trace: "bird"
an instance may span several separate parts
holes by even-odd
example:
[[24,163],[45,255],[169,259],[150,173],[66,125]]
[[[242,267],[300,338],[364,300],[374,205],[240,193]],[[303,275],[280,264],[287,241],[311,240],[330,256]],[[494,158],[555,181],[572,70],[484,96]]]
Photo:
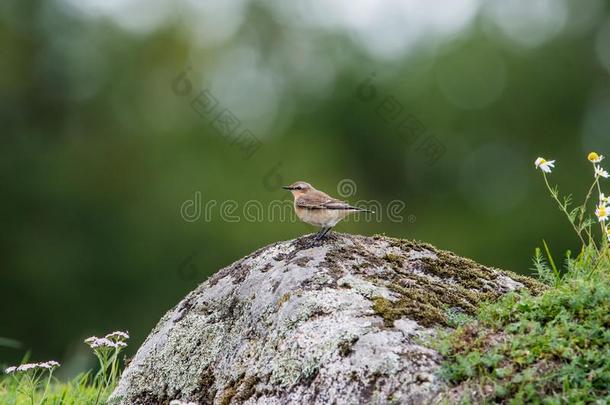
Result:
[[352,206],[346,202],[336,199],[321,191],[316,189],[309,183],[302,181],[298,181],[288,186],[282,186],[282,188],[290,191],[294,198],[294,207],[297,217],[302,221],[308,224],[323,228],[313,237],[312,245],[323,239],[334,226],[352,212],[374,212],[367,209]]

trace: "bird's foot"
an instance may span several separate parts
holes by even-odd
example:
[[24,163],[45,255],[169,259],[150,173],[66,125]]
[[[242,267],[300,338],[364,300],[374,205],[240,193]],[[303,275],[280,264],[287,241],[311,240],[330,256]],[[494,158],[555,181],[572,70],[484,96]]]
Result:
[[320,246],[324,243],[323,242],[321,239],[313,238],[310,241],[305,244],[305,249],[313,248],[314,247]]
[[306,246],[306,248],[310,248],[323,245],[327,238],[328,233],[329,235],[330,228],[324,228],[319,232],[315,235],[314,235]]

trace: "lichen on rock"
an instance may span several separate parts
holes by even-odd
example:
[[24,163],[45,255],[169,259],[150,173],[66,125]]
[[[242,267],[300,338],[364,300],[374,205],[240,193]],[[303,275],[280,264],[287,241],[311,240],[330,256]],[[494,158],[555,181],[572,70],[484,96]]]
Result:
[[379,236],[369,237],[334,233],[322,246],[307,248],[308,237],[273,244],[261,249],[221,270],[189,294],[160,320],[125,371],[110,401],[117,404],[166,404],[174,398],[206,404],[253,403],[277,404],[328,403],[431,403],[445,385],[438,374],[442,356],[424,343],[433,341],[440,328],[450,327],[449,313],[473,314],[480,303],[516,289],[527,288],[535,295],[542,287],[531,279],[481,265],[425,244]]

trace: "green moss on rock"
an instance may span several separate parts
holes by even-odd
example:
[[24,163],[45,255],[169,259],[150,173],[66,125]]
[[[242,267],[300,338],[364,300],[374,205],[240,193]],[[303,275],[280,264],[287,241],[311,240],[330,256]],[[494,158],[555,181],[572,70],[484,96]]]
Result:
[[288,301],[290,297],[290,294],[288,293],[286,293],[282,295],[278,301],[278,307],[281,307],[284,303]]
[[221,395],[219,399],[219,405],[229,405],[234,396],[235,396],[237,392],[236,387],[232,385],[228,387],[221,393]]
[[[438,249],[430,244],[375,235],[371,240],[387,242],[390,251],[386,251],[381,257],[365,252],[357,245],[349,246],[344,244],[336,248],[332,242],[323,264],[335,271],[340,271],[345,263],[358,262],[351,265],[351,271],[363,275],[376,285],[382,285],[394,293],[395,299],[378,296],[372,297],[373,309],[377,315],[382,317],[386,326],[393,326],[395,320],[405,317],[415,320],[425,326],[451,326],[446,313],[451,311],[473,316],[482,302],[492,302],[498,299],[507,289],[499,278],[504,277],[522,285],[534,295],[544,291],[545,287],[540,283],[530,278],[512,273],[484,266],[469,259],[460,257],[452,253]],[[374,273],[366,270],[377,269]],[[389,271],[379,271],[384,268]]]
[[403,263],[403,258],[400,256],[396,254],[390,253],[386,253],[383,258],[383,259],[389,263],[393,266],[401,266]]
[[610,323],[610,284],[606,275],[596,279],[570,281],[539,296],[511,294],[492,305],[482,308],[477,315],[477,320],[459,328],[440,343],[439,348],[447,358],[443,368],[443,376],[454,386],[442,396],[449,403],[473,402],[478,403],[546,403],[550,404],[577,403],[609,403],[610,399],[610,334],[608,330]]

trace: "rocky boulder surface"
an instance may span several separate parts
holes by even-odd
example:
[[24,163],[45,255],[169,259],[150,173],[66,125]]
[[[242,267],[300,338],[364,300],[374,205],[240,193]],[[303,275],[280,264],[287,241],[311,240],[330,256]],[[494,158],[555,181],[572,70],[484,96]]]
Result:
[[462,314],[473,314],[480,303],[516,289],[540,290],[541,286],[529,278],[484,266],[426,244],[380,236],[370,237],[333,233],[321,246],[308,247],[310,236],[269,245],[222,269],[190,293],[161,319],[125,370],[109,403],[124,405],[166,404],[175,399],[203,404],[279,404],[434,403],[446,386],[438,374],[442,357],[431,346],[440,330],[451,327],[454,319]]

